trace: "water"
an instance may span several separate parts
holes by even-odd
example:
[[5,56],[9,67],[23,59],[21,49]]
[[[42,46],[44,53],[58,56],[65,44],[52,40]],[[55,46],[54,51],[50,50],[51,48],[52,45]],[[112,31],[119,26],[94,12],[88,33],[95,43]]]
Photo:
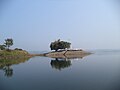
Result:
[[82,58],[66,60],[61,59],[57,59],[45,57],[34,57],[27,60],[20,60],[14,61],[13,59],[12,63],[8,62],[10,63],[5,64],[5,60],[4,63],[0,61],[0,65],[3,65],[0,68],[0,90],[120,90],[120,51],[114,52],[116,51],[94,51],[94,54]]

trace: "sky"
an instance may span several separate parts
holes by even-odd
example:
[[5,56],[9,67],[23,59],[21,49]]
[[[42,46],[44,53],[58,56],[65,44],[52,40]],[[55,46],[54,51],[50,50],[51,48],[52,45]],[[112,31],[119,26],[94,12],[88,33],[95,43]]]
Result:
[[31,51],[39,51],[50,50],[49,46],[51,42],[56,41],[54,40],[60,39],[66,41],[71,42],[72,45],[71,48],[92,49],[120,49],[120,1],[118,0],[0,0],[0,44],[3,44],[5,39],[8,38],[12,38],[14,41],[14,45],[10,48],[20,48]]

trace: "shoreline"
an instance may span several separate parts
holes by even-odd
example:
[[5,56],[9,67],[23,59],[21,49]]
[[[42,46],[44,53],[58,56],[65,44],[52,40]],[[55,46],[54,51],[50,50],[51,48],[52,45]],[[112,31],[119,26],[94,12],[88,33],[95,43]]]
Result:
[[54,52],[50,52],[45,54],[46,57],[57,58],[83,58],[84,56],[88,56],[89,55],[93,53],[91,53],[86,51],[80,50],[69,50],[67,51],[62,51]]
[[54,58],[81,58],[88,55],[93,54],[91,53],[86,51],[80,50],[66,50],[68,51],[63,50],[57,51],[58,52],[54,51],[50,52],[41,54],[31,54],[24,50],[20,51],[21,50],[13,50],[9,51],[0,51],[0,59],[11,59],[26,58],[26,57],[31,58],[36,56],[40,56]]

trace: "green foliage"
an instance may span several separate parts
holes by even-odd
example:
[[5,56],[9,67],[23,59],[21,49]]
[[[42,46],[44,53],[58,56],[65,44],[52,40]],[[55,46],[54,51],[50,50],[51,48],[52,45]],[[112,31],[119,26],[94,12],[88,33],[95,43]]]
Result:
[[50,46],[51,50],[59,51],[57,50],[59,49],[63,49],[70,48],[71,43],[63,41],[60,41],[60,39],[56,40],[58,41],[51,42]]
[[5,47],[7,46],[3,45],[0,45],[0,50],[5,50]]
[[0,51],[0,58],[4,58],[2,57],[7,58],[20,58],[28,56],[30,54],[26,51],[11,50],[9,53],[7,50],[2,50],[4,51]]
[[9,51],[9,47],[13,45],[13,39],[9,38],[7,39],[5,39],[5,43],[4,43],[8,49]]

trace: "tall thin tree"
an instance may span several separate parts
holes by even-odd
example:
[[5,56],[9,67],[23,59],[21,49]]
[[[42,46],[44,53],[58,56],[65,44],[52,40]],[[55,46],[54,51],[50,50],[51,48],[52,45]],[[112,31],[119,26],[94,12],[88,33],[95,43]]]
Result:
[[9,51],[9,47],[13,45],[13,39],[11,38],[7,38],[9,39],[5,39],[5,43],[4,43],[6,46]]

